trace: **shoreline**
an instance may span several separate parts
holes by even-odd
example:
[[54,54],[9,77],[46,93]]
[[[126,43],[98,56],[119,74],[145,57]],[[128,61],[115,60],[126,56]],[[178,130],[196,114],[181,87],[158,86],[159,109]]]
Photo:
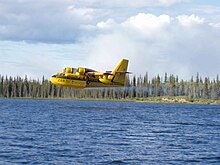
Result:
[[172,96],[174,97],[156,97],[138,98],[114,99],[109,99],[91,98],[41,98],[23,97],[16,97],[8,98],[0,97],[0,99],[17,99],[21,100],[25,99],[30,100],[60,100],[85,101],[100,101],[119,102],[132,102],[151,103],[161,103],[180,104],[220,104],[220,100],[215,100],[199,98],[192,99],[185,97],[178,97]]
[[138,102],[147,102],[160,103],[164,103],[181,104],[220,104],[220,100],[215,100],[199,98],[192,99],[185,97],[151,97],[153,98],[148,97],[150,98],[137,99]]

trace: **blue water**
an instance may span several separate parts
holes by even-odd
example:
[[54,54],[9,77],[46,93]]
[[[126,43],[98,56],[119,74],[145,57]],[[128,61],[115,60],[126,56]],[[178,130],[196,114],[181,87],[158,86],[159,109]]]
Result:
[[202,105],[170,104],[137,103],[131,102],[109,102],[87,101],[24,100],[0,99],[0,164],[8,165],[19,164],[68,164],[84,164],[178,164],[220,164],[220,105]]

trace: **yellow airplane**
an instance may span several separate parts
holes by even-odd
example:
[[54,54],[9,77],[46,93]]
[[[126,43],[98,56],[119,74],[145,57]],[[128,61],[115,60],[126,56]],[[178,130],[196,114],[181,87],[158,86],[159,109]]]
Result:
[[63,71],[59,72],[55,75],[53,75],[50,79],[53,84],[62,86],[66,86],[76,88],[97,87],[118,87],[123,86],[125,85],[126,77],[127,70],[128,64],[128,60],[124,59],[122,59],[113,71],[99,72],[91,69],[78,67],[80,68],[75,68],[66,67]]

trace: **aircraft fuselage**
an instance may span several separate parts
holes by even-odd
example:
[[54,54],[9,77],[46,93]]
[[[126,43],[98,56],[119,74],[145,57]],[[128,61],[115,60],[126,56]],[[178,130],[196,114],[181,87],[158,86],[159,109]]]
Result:
[[128,60],[124,59],[122,59],[112,72],[99,72],[91,69],[85,68],[77,68],[79,69],[67,67],[63,71],[59,72],[55,75],[53,75],[50,79],[53,84],[63,86],[71,87],[76,88],[97,87],[118,87],[123,86],[125,85],[127,69],[128,65]]
[[97,87],[117,87],[124,86],[124,84],[115,83],[111,83],[105,84],[99,81],[82,80],[77,79],[73,79],[62,77],[64,78],[60,77],[54,77],[56,76],[50,78],[50,79],[53,84],[61,86],[64,86],[76,88],[80,88]]

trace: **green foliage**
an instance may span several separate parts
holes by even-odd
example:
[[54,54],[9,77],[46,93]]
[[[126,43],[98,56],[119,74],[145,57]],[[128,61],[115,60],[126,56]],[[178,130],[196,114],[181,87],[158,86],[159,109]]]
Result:
[[218,74],[216,78],[211,81],[208,77],[204,77],[204,81],[201,77],[200,78],[198,72],[195,81],[193,77],[189,81],[179,80],[178,76],[171,75],[165,74],[164,78],[159,75],[159,74],[150,80],[147,73],[143,76],[138,77],[134,76],[131,78],[127,77],[126,83],[126,87],[114,88],[101,88],[79,89],[72,88],[59,86],[54,85],[44,77],[42,77],[42,81],[29,79],[26,75],[24,78],[18,77],[12,77],[4,76],[0,75],[0,97],[11,98],[16,98],[20,97],[27,98],[47,98],[51,99],[56,98],[85,99],[142,99],[150,97],[173,96],[184,96],[190,99],[195,99],[200,98],[218,100],[220,95],[220,83]]

